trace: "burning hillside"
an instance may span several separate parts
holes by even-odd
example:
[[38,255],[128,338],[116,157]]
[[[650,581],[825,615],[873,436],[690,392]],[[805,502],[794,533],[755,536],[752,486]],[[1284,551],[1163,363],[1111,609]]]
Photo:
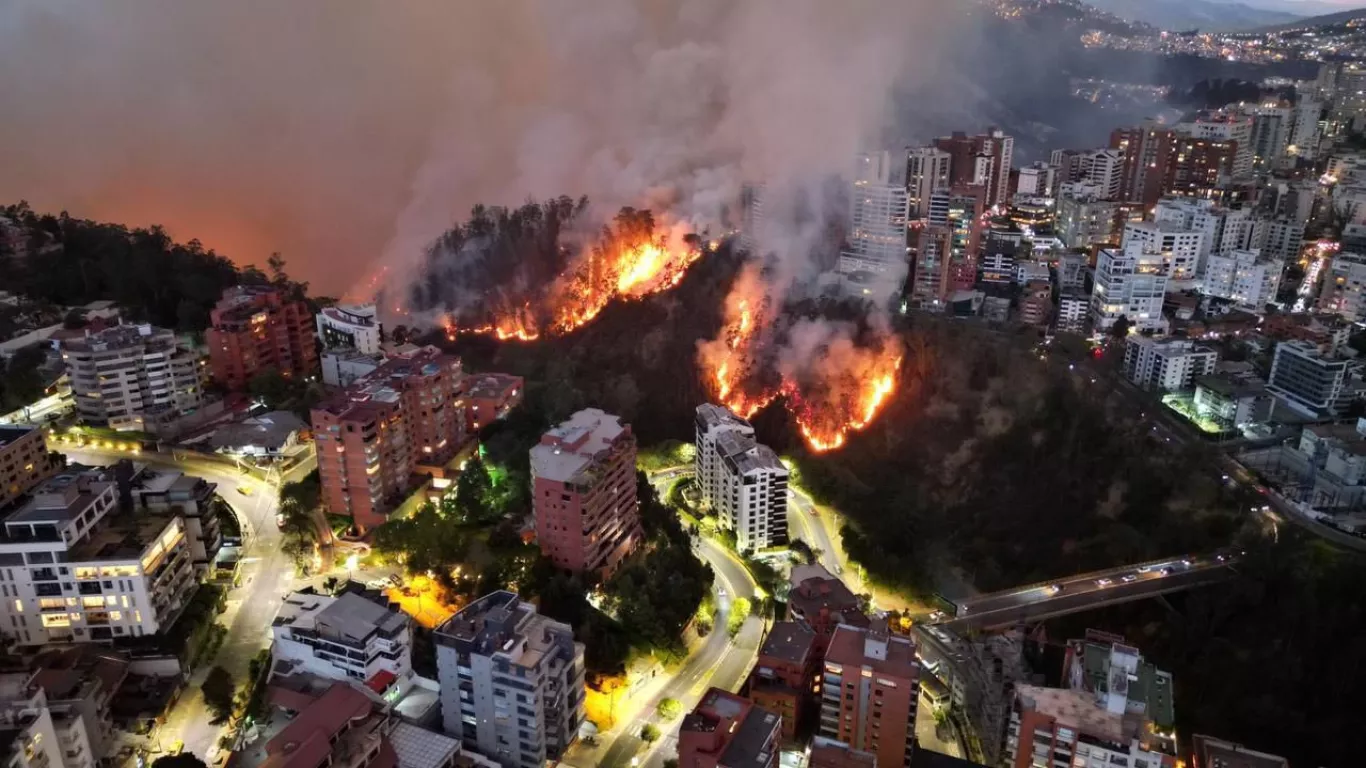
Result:
[[612,221],[593,236],[586,233],[587,200],[563,197],[540,204],[528,204],[516,209],[476,207],[469,222],[452,228],[429,247],[422,277],[410,292],[413,311],[438,313],[449,337],[461,334],[487,334],[502,340],[533,341],[544,334],[559,335],[570,333],[595,318],[611,300],[633,300],[675,286],[706,248],[702,240],[679,225],[658,225],[651,211],[623,207]]

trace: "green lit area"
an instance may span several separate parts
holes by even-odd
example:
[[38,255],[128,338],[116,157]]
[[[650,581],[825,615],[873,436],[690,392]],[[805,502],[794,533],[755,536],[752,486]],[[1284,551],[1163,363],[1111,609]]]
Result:
[[1201,415],[1195,405],[1193,396],[1189,394],[1170,393],[1162,397],[1162,403],[1167,407],[1195,425],[1204,432],[1211,434],[1222,434],[1225,430],[1219,423]]

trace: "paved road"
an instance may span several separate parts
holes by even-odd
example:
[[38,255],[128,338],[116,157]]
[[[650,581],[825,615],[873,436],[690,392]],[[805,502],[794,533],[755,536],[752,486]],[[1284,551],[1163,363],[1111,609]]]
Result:
[[[234,510],[242,527],[244,542],[242,585],[228,593],[228,611],[218,619],[229,627],[226,639],[214,663],[224,667],[241,685],[245,683],[250,659],[270,644],[270,625],[294,578],[294,566],[281,550],[281,537],[275,521],[278,487],[272,482],[261,481],[220,462],[197,457],[191,452],[177,451],[175,455],[146,452],[131,457],[127,452],[64,448],[59,443],[55,447],[73,461],[93,465],[106,465],[125,457],[157,467],[177,469],[217,484],[219,494]],[[166,750],[179,739],[186,750],[204,758],[216,743],[224,727],[210,724],[199,687],[210,665],[202,665],[156,735],[158,744]]]

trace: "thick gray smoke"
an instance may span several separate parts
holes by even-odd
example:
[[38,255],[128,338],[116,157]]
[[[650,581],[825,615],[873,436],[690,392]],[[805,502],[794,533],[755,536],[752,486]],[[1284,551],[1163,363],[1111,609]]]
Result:
[[[855,152],[886,134],[891,95],[898,87],[934,79],[958,32],[960,3],[943,0],[503,0],[492,2],[335,3],[324,0],[236,0],[226,3],[137,0],[95,4],[70,0],[10,0],[0,12],[0,199],[27,198],[37,207],[142,224],[164,222],[177,237],[199,237],[242,262],[261,262],[271,250],[283,251],[295,271],[328,292],[355,288],[382,263],[392,285],[410,277],[426,245],[477,203],[510,204],[562,194],[587,194],[605,214],[622,205],[649,206],[700,226],[714,224],[745,181],[764,180],[775,200],[830,173],[846,173]],[[803,252],[803,242],[770,244],[781,255]]]

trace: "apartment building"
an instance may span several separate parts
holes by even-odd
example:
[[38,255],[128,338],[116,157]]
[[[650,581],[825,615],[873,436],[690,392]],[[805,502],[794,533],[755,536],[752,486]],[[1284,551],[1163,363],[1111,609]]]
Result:
[[936,138],[932,145],[950,156],[950,185],[973,185],[982,187],[985,192],[985,207],[1007,203],[1010,197],[1009,182],[1013,162],[1014,138],[994,126],[984,133],[969,136],[962,132],[955,132],[951,136]]
[[311,415],[324,501],[330,513],[351,516],[358,526],[367,529],[383,523],[393,507],[410,486],[410,477],[419,465],[441,466],[453,459],[464,437],[465,416],[462,403],[464,379],[459,359],[442,353],[434,347],[421,347],[392,358],[344,390],[333,394],[312,410]]
[[1059,296],[1056,314],[1056,327],[1060,330],[1075,332],[1080,332],[1084,331],[1090,304],[1090,299],[1088,295],[1078,289],[1065,289]]
[[681,768],[777,768],[779,760],[780,717],[737,695],[713,687],[707,691],[692,712],[683,718],[678,735],[678,763]]
[[364,686],[391,703],[402,696],[413,686],[411,620],[405,613],[390,607],[381,595],[347,591],[335,597],[304,590],[286,596],[272,625],[272,677],[304,673]]
[[1128,379],[1140,388],[1162,392],[1193,389],[1198,378],[1213,373],[1218,357],[1216,350],[1184,339],[1158,339],[1136,336],[1127,340],[1125,351],[1125,372]]
[[154,468],[144,464],[133,464],[122,473],[117,466],[105,469],[100,476],[103,480],[117,482],[120,495],[130,504],[132,510],[177,515],[184,521],[187,541],[194,566],[201,573],[206,570],[222,545],[221,527],[214,504],[217,485],[175,470]]
[[907,637],[890,634],[883,629],[840,625],[835,631],[824,660],[821,690],[820,735],[876,756],[878,766],[910,766],[916,743],[915,728],[919,690],[919,665],[916,659],[914,643]]
[[268,285],[242,285],[228,288],[210,313],[210,328],[204,333],[210,356],[210,366],[214,380],[230,390],[244,390],[254,375],[272,368],[287,377],[302,378],[316,374],[318,366],[314,320],[306,302],[291,296],[284,290]]
[[1136,249],[1117,250],[1103,249],[1098,254],[1091,298],[1091,313],[1093,326],[1096,331],[1107,331],[1121,317],[1125,317],[1135,330],[1165,331],[1166,325],[1162,311],[1168,280],[1163,257],[1159,254],[1143,252]]
[[1342,251],[1332,258],[1331,269],[1319,299],[1319,307],[1322,311],[1331,312],[1351,322],[1366,322],[1366,255]]
[[1275,301],[1281,278],[1283,262],[1265,257],[1257,250],[1234,250],[1229,252],[1211,254],[1207,259],[1200,290],[1204,294],[1231,300],[1237,305],[1261,313],[1266,305]]
[[[72,719],[79,719],[89,750],[91,765],[114,756],[120,746],[117,732],[111,718],[113,703],[129,675],[132,664],[125,654],[86,644],[45,651],[36,656],[29,665],[32,675],[29,681],[29,688],[42,690],[46,696],[49,709],[56,713],[56,723]],[[82,760],[87,756],[73,743],[78,741],[73,725],[68,730],[68,744],[63,746],[65,765],[74,768],[73,759]]]
[[894,281],[898,290],[907,271],[908,205],[905,157],[897,153],[884,151],[858,155],[850,195],[849,224],[846,249],[841,252],[839,260],[839,273],[844,280],[861,290],[870,291],[875,287],[882,288],[886,281]]
[[1154,221],[1128,222],[1124,228],[1121,243],[1122,250],[1145,255],[1155,255],[1161,258],[1165,272],[1171,281],[1194,281],[1198,274],[1205,248],[1205,233],[1176,225]]
[[1071,249],[1090,248],[1096,245],[1113,244],[1116,240],[1116,225],[1119,203],[1104,200],[1093,194],[1080,195],[1073,193],[1061,195],[1057,203],[1056,234],[1066,247]]
[[434,632],[444,731],[470,749],[508,768],[541,768],[547,759],[558,760],[575,739],[584,718],[584,645],[575,641],[571,627],[538,614],[535,607],[507,590],[483,596],[458,612]]
[[371,373],[383,364],[386,358],[382,353],[363,353],[351,348],[327,348],[320,354],[320,362],[323,384],[332,387],[348,387],[361,378]]
[[1307,341],[1296,340],[1279,343],[1276,347],[1267,390],[1295,409],[1307,415],[1319,416],[1336,414],[1346,405],[1344,392],[1352,367],[1348,360],[1324,355],[1317,346]]
[[750,552],[788,544],[788,471],[775,452],[746,435],[730,430],[715,436],[714,449],[718,460],[714,465],[720,476],[716,485],[720,493],[711,499],[722,525],[735,532],[738,550]]
[[5,508],[31,489],[57,472],[64,465],[64,460],[60,455],[48,451],[43,430],[35,426],[0,425],[0,511]]
[[9,626],[5,629],[22,646],[57,642],[90,642],[157,633],[172,622],[197,586],[184,520],[177,514],[148,512],[122,513],[117,511],[117,485],[100,479],[99,473],[69,471],[57,475],[36,488],[30,500],[4,519],[4,537],[0,544],[0,591],[9,596],[1,604]]
[[1274,399],[1268,394],[1264,383],[1241,381],[1232,376],[1217,374],[1197,378],[1193,404],[1198,415],[1221,426],[1224,431],[1229,432],[1257,423],[1265,423],[1270,419]]
[[93,768],[97,761],[83,719],[68,706],[54,706],[43,688],[34,684],[31,672],[0,673],[0,746],[0,763],[10,768]]
[[536,533],[542,551],[559,568],[574,573],[597,572],[607,579],[643,538],[639,515],[635,473],[636,443],[629,425],[598,409],[584,409],[543,435],[540,443],[531,449],[532,488]]
[[808,768],[876,768],[877,764],[876,756],[870,753],[854,749],[845,744],[817,735],[811,741]]
[[1263,220],[1255,215],[1250,208],[1226,208],[1210,200],[1176,197],[1167,197],[1160,200],[1153,212],[1153,222],[1174,228],[1200,232],[1204,235],[1201,245],[1200,257],[1202,264],[1209,255],[1258,248],[1263,237]]
[[194,352],[180,345],[173,331],[145,325],[117,326],[61,342],[62,357],[67,367],[79,417],[86,423],[128,431],[152,431],[155,426],[196,410],[204,403],[202,364]]
[[522,377],[498,373],[469,374],[464,398],[466,418],[466,429],[472,433],[504,417],[522,401],[525,389]]
[[824,660],[827,649],[837,627],[847,625],[857,628],[871,627],[870,619],[864,614],[858,597],[840,580],[819,565],[800,565],[793,568],[790,575],[787,618],[815,634],[814,649],[817,659]]
[[694,420],[695,434],[694,473],[703,504],[714,507],[721,494],[722,469],[720,457],[716,450],[716,440],[722,433],[733,433],[752,438],[755,433],[751,424],[724,407],[707,403],[696,407]]
[[756,706],[780,716],[782,737],[786,740],[794,740],[800,723],[806,720],[814,703],[813,689],[820,679],[820,661],[816,653],[816,634],[796,621],[781,621],[774,624],[765,639],[743,692]]
[[303,704],[294,717],[265,744],[265,759],[259,764],[263,768],[399,768],[398,756],[388,737],[391,725],[389,716],[383,709],[377,710],[370,698],[360,691],[345,684],[334,684],[316,698]]
[[930,197],[934,192],[949,186],[951,155],[933,147],[918,147],[907,150],[907,173],[906,184],[907,192],[908,220],[923,219],[928,215]]
[[382,329],[376,305],[372,304],[350,305],[340,304],[325,308],[316,315],[316,329],[317,337],[325,349],[350,348],[362,354],[374,355],[381,352]]

